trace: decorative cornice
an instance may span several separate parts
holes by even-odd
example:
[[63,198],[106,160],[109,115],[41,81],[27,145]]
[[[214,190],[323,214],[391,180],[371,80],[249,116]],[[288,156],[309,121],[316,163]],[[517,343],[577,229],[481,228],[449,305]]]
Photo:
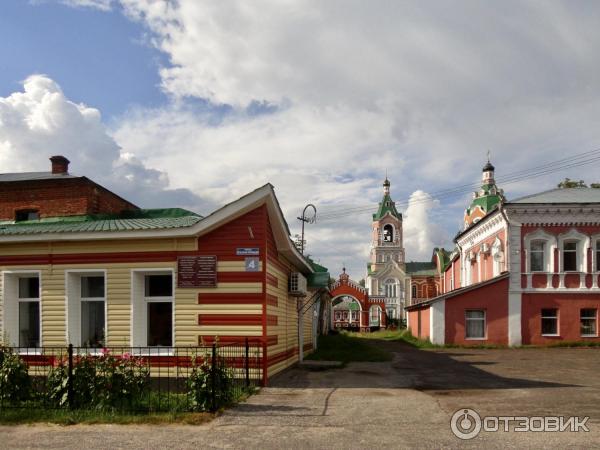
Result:
[[600,205],[588,206],[562,205],[523,205],[509,204],[506,208],[506,213],[510,220],[522,225],[535,226],[543,225],[550,226],[577,226],[596,225],[600,224]]
[[499,210],[494,212],[490,214],[494,215],[486,219],[485,222],[480,222],[458,238],[456,241],[460,246],[462,248],[469,247],[474,245],[500,230],[504,227],[504,220]]

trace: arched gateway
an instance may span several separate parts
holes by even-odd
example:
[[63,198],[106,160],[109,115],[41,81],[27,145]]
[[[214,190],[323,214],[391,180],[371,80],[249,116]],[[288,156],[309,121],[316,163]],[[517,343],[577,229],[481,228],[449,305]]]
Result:
[[342,273],[337,281],[332,286],[330,290],[330,294],[332,298],[332,312],[331,310],[332,329],[352,329],[362,331],[368,331],[386,327],[387,319],[385,312],[385,304],[384,299],[380,298],[374,299],[370,299],[366,289],[350,279],[344,268]]

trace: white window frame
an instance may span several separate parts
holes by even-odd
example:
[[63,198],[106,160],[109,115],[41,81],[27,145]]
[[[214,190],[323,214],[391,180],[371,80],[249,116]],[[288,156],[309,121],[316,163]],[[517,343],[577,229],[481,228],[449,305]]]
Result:
[[600,250],[597,249],[600,244],[600,234],[597,234],[592,236],[590,241],[590,246],[592,250],[592,272],[596,273],[600,272],[600,268],[597,263],[597,256],[600,252]]
[[[175,270],[171,267],[166,268],[153,268],[131,269],[131,308],[130,331],[130,340],[135,353],[143,356],[166,355],[173,355],[173,348],[176,344],[176,329],[175,325],[176,311],[176,299],[175,295],[176,285],[176,277]],[[148,302],[172,302],[172,347],[155,347],[143,349],[135,349],[135,347],[148,347],[147,335],[148,329],[147,317],[148,311],[147,306]],[[169,297],[145,297],[145,275],[172,275],[172,295]],[[144,325],[143,332],[143,337],[136,335],[137,325],[136,321],[140,322]]]
[[385,296],[389,298],[397,298],[398,288],[398,282],[395,278],[389,278],[384,281],[384,286]]
[[[554,257],[555,249],[558,247],[557,238],[553,235],[546,232],[540,228],[533,232],[529,233],[524,237],[524,241],[526,252],[526,270],[530,273],[554,273]],[[543,266],[544,270],[540,271],[531,271],[531,245],[533,241],[545,241],[544,251]]]
[[[582,320],[586,319],[588,320],[592,319],[594,320],[596,333],[594,334],[581,334],[581,331],[579,336],[584,337],[598,337],[598,308],[581,308],[580,311],[580,330],[581,328],[581,324]],[[583,318],[582,313],[584,309],[590,310],[594,310],[595,311],[593,316],[588,316],[584,317]]]
[[[465,340],[487,340],[487,311],[484,309],[477,309],[471,308],[465,310]],[[469,321],[483,321],[483,337],[471,337],[467,336],[467,332],[468,328],[467,323]],[[468,313],[474,311],[483,312],[483,318],[469,318]]]
[[[66,341],[76,347],[82,347],[81,336],[81,304],[83,301],[104,301],[105,326],[104,337],[104,347],[108,346],[109,333],[108,318],[108,300],[107,291],[108,287],[107,268],[72,269],[65,270],[65,319]],[[104,297],[100,298],[87,298],[83,300],[81,296],[81,278],[88,276],[104,276]],[[103,349],[95,348],[89,348],[88,353],[99,353]],[[76,317],[71,316],[76,313]],[[77,305],[73,304],[77,301]]]
[[[382,310],[380,306],[378,305],[372,305],[369,309],[369,326],[381,326],[381,322]],[[377,324],[372,323],[373,321],[373,311],[377,311]]]
[[[550,307],[551,308],[540,308],[540,330],[541,336],[550,337],[559,337],[560,335],[560,322],[559,315],[560,317],[559,309]],[[544,334],[542,330],[542,323],[544,319],[554,319],[556,322],[556,333],[554,334]],[[556,311],[556,315],[554,316],[543,316],[543,310],[552,310]]]
[[[43,314],[42,291],[42,275],[41,270],[6,270],[2,272],[2,303],[1,326],[1,331],[2,341],[7,336],[9,341],[4,344],[18,348],[18,353],[29,354],[40,354],[42,349],[38,348],[19,347],[19,305],[22,301],[27,302],[39,301],[39,346],[43,347]],[[39,291],[37,299],[19,299],[19,278],[31,278],[36,276],[39,278]],[[9,301],[14,302],[14,305],[7,307]],[[6,321],[7,316],[11,319]],[[11,323],[7,327],[7,322]],[[14,298],[11,299],[11,293]],[[16,335],[16,341],[14,340]]]
[[589,245],[590,238],[584,234],[574,229],[568,230],[568,232],[560,234],[557,239],[559,251],[559,269],[561,273],[565,273],[564,266],[564,242],[576,242],[576,271],[568,271],[568,273],[583,273],[587,272],[587,248]]

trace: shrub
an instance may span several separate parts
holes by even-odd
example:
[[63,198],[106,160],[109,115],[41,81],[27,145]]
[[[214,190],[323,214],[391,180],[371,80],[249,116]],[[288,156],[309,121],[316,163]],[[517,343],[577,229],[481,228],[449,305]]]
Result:
[[[211,357],[206,357],[201,364],[196,364],[197,358],[194,358],[194,365],[191,373],[187,380],[188,395],[190,399],[191,409],[195,411],[207,411],[216,410],[231,403],[234,399],[233,375],[231,369],[227,368],[223,359],[219,358],[215,367],[213,370],[208,360]],[[213,406],[213,395],[212,397],[213,387],[215,393]]]
[[14,352],[11,349],[0,347],[0,400],[2,403],[7,402],[12,404],[27,400],[31,397],[32,391],[31,380],[28,373],[28,365]]
[[[92,408],[102,410],[112,410],[134,405],[142,399],[144,392],[149,387],[149,370],[140,358],[134,357],[127,353],[120,357],[111,355],[108,351],[104,350],[101,356],[91,355],[75,356],[73,363],[73,395],[71,407],[76,408]],[[68,360],[61,358],[49,373],[47,391],[50,402],[56,406],[68,406]]]

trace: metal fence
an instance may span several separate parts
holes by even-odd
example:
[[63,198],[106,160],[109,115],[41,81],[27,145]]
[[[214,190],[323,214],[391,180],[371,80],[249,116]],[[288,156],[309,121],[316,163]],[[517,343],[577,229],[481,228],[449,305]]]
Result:
[[219,343],[194,347],[113,347],[105,348],[61,347],[21,348],[13,347],[0,347],[0,408],[92,409],[118,411],[172,412],[185,411],[213,411],[236,401],[261,383],[263,373],[262,362],[262,346],[260,342],[246,339],[244,343],[226,344]]

